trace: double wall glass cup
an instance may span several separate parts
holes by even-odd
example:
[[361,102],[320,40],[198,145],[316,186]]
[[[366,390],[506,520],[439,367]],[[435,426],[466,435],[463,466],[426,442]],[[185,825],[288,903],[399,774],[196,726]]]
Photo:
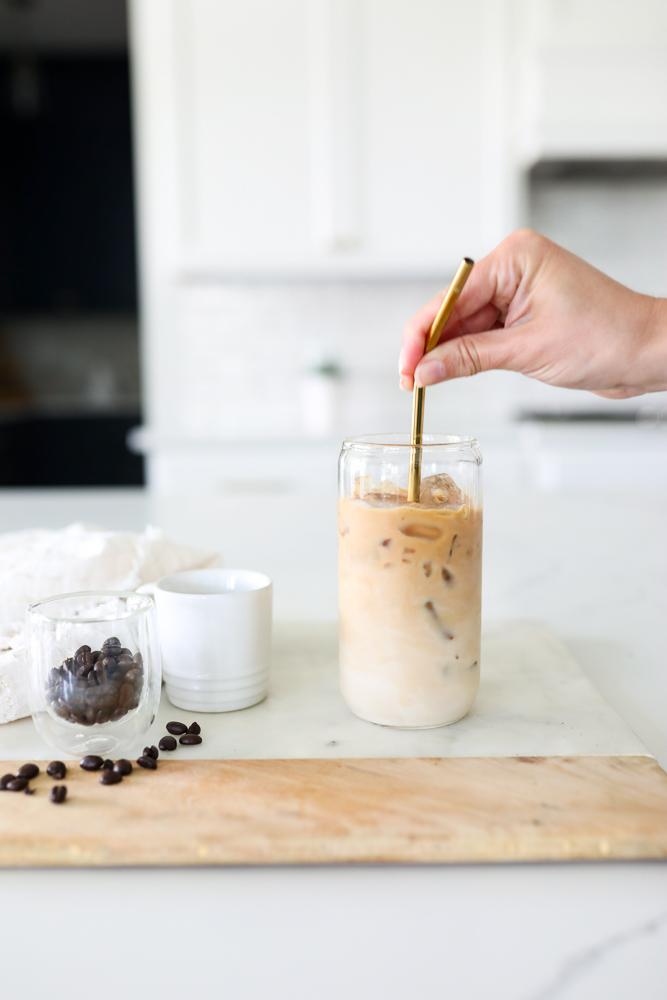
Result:
[[455,723],[469,712],[478,691],[480,666],[482,533],[481,454],[475,438],[424,434],[421,458],[421,488],[418,502],[408,503],[408,479],[412,449],[408,434],[388,434],[354,438],[344,441],[339,463],[339,581],[340,677],[343,696],[354,714],[373,723],[403,728],[431,728]]
[[161,667],[155,608],[151,596],[129,592],[103,591],[74,593],[52,597],[31,605],[26,615],[26,641],[29,676],[30,707],[35,725],[41,736],[57,750],[71,755],[129,753],[144,742],[156,715],[161,689]]

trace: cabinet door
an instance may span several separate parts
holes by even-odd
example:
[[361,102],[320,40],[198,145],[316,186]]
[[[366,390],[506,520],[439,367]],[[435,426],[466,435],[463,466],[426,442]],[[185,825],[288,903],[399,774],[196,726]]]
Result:
[[[503,0],[472,0],[464,5],[452,0],[185,0],[131,0],[136,8],[152,6],[152,18],[171,19],[169,32],[150,32],[151,18],[136,17],[135,58],[153,123],[164,113],[158,101],[172,101],[173,130],[165,136],[162,156],[148,155],[157,184],[160,171],[173,171],[175,201],[162,206],[172,216],[173,262],[181,269],[219,273],[348,273],[439,272],[453,267],[464,254],[478,254],[487,244],[485,193],[494,189],[490,175],[500,167],[500,150],[489,141],[488,103],[493,62],[488,10],[502,6]],[[140,67],[149,55],[170,83],[166,92],[151,88]]]
[[607,157],[618,158],[665,157],[667,148],[667,3],[662,0],[520,0],[518,23],[523,41],[524,72],[518,103],[522,108],[521,151],[524,159]]

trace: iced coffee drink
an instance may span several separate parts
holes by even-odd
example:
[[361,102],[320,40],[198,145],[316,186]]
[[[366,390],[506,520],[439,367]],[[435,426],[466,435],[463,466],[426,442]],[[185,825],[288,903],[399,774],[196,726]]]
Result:
[[345,441],[341,458],[341,486],[339,504],[339,569],[340,669],[342,693],[351,710],[363,719],[385,725],[410,728],[443,726],[460,720],[471,708],[478,691],[480,664],[482,513],[479,495],[480,453],[474,440],[457,438],[425,439],[419,503],[408,503],[406,491],[410,449],[398,434],[393,439]]

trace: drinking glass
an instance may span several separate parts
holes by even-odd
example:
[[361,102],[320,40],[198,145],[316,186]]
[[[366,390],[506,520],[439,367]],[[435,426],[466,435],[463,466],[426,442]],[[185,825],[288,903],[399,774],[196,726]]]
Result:
[[100,591],[74,593],[51,597],[31,605],[26,615],[26,641],[29,672],[30,707],[37,730],[56,750],[75,755],[129,752],[143,742],[155,718],[161,692],[161,664],[154,602],[150,596],[131,592]]
[[430,728],[454,723],[469,711],[478,691],[480,668],[482,517],[481,492],[481,453],[474,437],[423,435],[420,502],[408,504],[407,493],[411,451],[410,437],[406,433],[360,436],[344,441],[339,463],[339,584],[340,674],[342,694],[352,711],[366,721],[402,728]]

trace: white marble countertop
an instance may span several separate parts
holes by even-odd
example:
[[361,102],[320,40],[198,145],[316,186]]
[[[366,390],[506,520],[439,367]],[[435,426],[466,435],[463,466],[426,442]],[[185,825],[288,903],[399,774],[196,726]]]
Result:
[[[392,1000],[445,994],[461,1000],[662,1000],[667,993],[667,864],[638,862],[503,866],[164,870],[150,871],[3,871],[0,881],[3,946],[13,959],[2,968],[6,994],[76,1000],[94,990],[100,1000],[116,998],[120,982],[133,984],[144,1000],[160,1000],[178,988],[248,1000],[336,1000],[363,995],[364,1000]],[[579,664],[652,753],[667,765],[667,529],[667,496],[654,490],[542,493],[527,488],[504,492],[486,488],[484,613],[487,618],[544,619],[565,642]],[[117,528],[141,528],[148,518],[182,540],[221,547],[226,561],[268,571],[278,585],[277,617],[284,620],[333,618],[335,614],[335,532],[330,531],[331,505],[326,498],[297,504],[294,499],[207,495],[150,500],[138,490],[8,491],[0,492],[0,527],[6,530],[38,525],[61,526],[79,518]],[[104,926],[104,947],[115,952],[113,977],[101,973],[99,948],[77,948],[75,980],[61,972],[75,926],[98,914]]]

